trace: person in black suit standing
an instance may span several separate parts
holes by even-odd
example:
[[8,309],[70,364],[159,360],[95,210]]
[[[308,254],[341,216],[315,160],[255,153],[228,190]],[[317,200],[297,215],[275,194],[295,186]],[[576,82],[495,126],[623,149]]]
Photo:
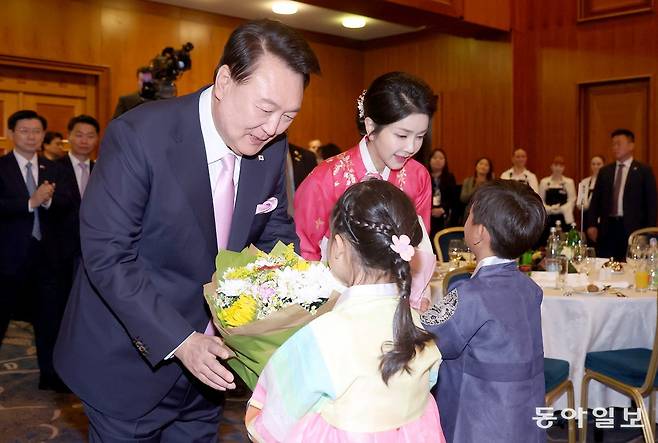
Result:
[[593,192],[587,219],[587,234],[590,240],[597,242],[599,246],[598,255],[602,257],[613,257],[617,260],[623,260],[626,254],[628,237],[635,230],[656,225],[656,181],[652,168],[633,159],[634,143],[635,137],[632,131],[625,129],[618,129],[612,132],[612,147],[616,162],[605,166],[601,169]]
[[203,285],[212,279],[218,249],[240,251],[251,244],[267,252],[279,241],[298,245],[294,224],[286,211],[285,170],[288,146],[285,132],[301,108],[303,93],[312,73],[319,73],[319,62],[306,41],[292,29],[276,21],[261,20],[243,23],[230,35],[216,70],[213,84],[187,96],[144,104],[110,122],[102,142],[100,154],[80,207],[81,264],[74,281],[55,348],[55,368],[69,387],[80,397],[89,420],[89,441],[216,442],[222,401],[220,391],[235,388],[232,374],[219,362],[231,353],[214,333],[203,295]]
[[57,193],[65,197],[66,205],[61,205],[51,216],[52,232],[55,234],[48,244],[52,245],[48,254],[52,276],[56,284],[56,290],[44,292],[42,299],[44,304],[48,309],[44,311],[40,322],[44,331],[39,358],[42,380],[47,380],[41,384],[57,391],[69,391],[53,368],[53,352],[59,329],[80,257],[79,212],[80,204],[94,164],[89,157],[97,147],[100,127],[96,119],[87,115],[80,115],[72,118],[67,125],[70,148],[68,154],[55,162],[59,169],[59,179]]
[[0,158],[0,344],[4,336],[12,315],[19,306],[27,307],[29,316],[34,325],[39,364],[42,371],[39,386],[45,389],[53,388],[57,381],[43,364],[44,346],[49,331],[43,322],[49,308],[47,300],[56,290],[52,268],[52,244],[54,237],[52,230],[53,213],[61,206],[65,206],[63,195],[55,190],[59,180],[58,169],[55,163],[38,155],[47,125],[45,118],[30,110],[21,110],[11,115],[8,120],[8,135],[14,150]]

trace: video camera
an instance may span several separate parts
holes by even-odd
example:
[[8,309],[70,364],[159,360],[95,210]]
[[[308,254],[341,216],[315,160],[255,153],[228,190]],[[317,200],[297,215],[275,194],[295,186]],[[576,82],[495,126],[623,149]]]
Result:
[[180,49],[176,50],[171,47],[167,47],[162,50],[161,54],[154,57],[150,62],[146,74],[150,73],[150,77],[145,75],[139,95],[146,100],[154,100],[175,97],[177,92],[175,82],[180,77],[184,71],[191,69],[191,61],[190,52],[194,47],[192,43],[188,42]]

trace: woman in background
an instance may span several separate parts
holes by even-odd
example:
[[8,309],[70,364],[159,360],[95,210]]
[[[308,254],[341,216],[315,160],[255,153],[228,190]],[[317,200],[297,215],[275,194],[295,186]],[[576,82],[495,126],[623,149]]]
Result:
[[437,232],[452,225],[453,212],[456,206],[457,187],[455,178],[449,169],[447,156],[444,150],[440,148],[434,148],[431,153],[429,161],[429,167],[432,185],[431,233],[429,238],[433,238]]
[[539,194],[543,201],[547,215],[547,222],[545,231],[540,241],[540,245],[544,243],[548,237],[550,227],[555,226],[557,221],[560,221],[565,232],[569,230],[569,226],[574,223],[574,208],[576,200],[576,194],[575,185],[573,179],[564,176],[565,163],[563,157],[556,156],[551,165],[552,174],[542,179],[539,184]]
[[[494,176],[492,161],[487,157],[481,157],[476,162],[473,176],[470,176],[465,179],[462,185],[460,197],[461,202],[467,207],[475,191],[480,185],[489,181],[493,180]],[[464,213],[464,222],[466,219],[466,213]]]
[[587,212],[591,201],[592,194],[596,184],[598,173],[601,168],[605,163],[605,158],[600,155],[594,155],[590,161],[590,165],[591,175],[585,178],[579,183],[577,201],[577,207]]

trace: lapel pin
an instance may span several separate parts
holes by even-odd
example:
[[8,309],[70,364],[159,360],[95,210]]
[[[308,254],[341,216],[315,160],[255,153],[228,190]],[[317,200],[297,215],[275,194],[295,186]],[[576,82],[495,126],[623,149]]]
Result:
[[258,155],[258,161],[264,161],[265,159],[264,160],[264,155]]
[[44,170],[45,168],[45,166],[43,165],[39,165],[39,169],[40,169]]

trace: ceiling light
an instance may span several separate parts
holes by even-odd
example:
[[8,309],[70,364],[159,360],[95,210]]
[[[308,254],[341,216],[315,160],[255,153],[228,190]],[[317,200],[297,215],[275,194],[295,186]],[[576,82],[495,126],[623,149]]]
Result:
[[342,19],[342,24],[344,27],[354,29],[361,28],[365,27],[366,23],[366,19],[365,17],[357,16],[350,16]]
[[292,1],[278,1],[272,4],[272,11],[277,14],[290,15],[294,14],[298,11],[298,7],[296,3]]

